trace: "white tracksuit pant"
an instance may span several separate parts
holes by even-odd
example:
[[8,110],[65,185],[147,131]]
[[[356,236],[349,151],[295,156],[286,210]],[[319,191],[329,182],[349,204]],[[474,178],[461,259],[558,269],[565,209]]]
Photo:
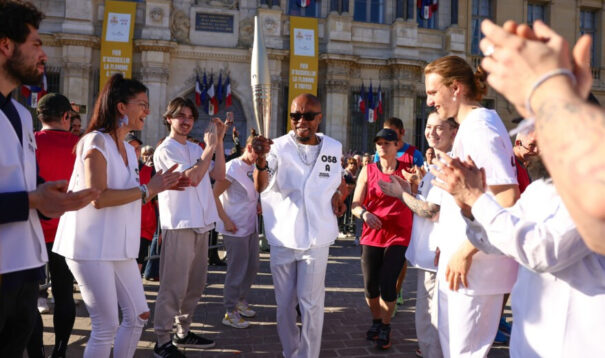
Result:
[[[274,286],[277,306],[277,330],[283,349],[283,353],[286,358],[318,358],[320,352],[324,313],[325,285],[325,276],[329,251],[329,246],[300,250],[287,248],[271,245],[270,263]],[[302,333],[296,325],[297,319],[296,304],[299,304],[301,313]]]

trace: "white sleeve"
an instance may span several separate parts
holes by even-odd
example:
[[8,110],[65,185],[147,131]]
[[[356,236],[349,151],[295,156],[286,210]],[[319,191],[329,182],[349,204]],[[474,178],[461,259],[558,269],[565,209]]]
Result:
[[[468,129],[467,137],[472,137],[472,140],[466,142],[464,148],[465,155],[470,156],[479,168],[485,168],[487,185],[500,185],[517,184],[516,172],[515,168],[514,157],[510,143],[506,144],[504,141],[510,140],[503,137],[489,127],[480,124]],[[461,160],[467,160],[464,156]]]
[[502,208],[491,194],[484,194],[473,205],[472,212],[478,224],[482,225],[485,231],[482,235],[476,228],[468,227],[467,236],[474,245],[487,248],[491,246],[504,254],[513,258],[520,264],[533,271],[540,272],[557,272],[577,262],[591,253],[584,243],[576,229],[571,217],[562,203],[556,204],[552,207],[552,212],[543,222],[534,222],[522,219],[524,200],[520,199],[512,208]]

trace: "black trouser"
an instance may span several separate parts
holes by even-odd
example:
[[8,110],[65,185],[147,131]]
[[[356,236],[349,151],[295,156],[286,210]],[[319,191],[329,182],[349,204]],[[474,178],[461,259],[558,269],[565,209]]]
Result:
[[[49,260],[48,264],[51,284],[51,288],[54,299],[54,304],[53,319],[55,338],[55,343],[53,355],[65,356],[65,353],[74,324],[76,315],[76,309],[75,302],[73,298],[73,285],[74,279],[72,274],[67,265],[64,257],[51,251],[53,243],[46,243]],[[35,327],[30,344],[28,346],[28,354],[31,356],[33,352],[38,352],[37,347],[42,341],[42,324]]]
[[41,318],[37,308],[37,300],[39,292],[39,279],[29,280],[15,280],[10,276],[20,275],[19,271],[2,275],[2,281],[0,284],[0,357],[5,358],[22,358],[25,349],[37,320]]
[[364,281],[365,296],[368,298],[375,298],[379,296],[386,302],[391,302],[396,300],[397,296],[396,288],[397,280],[405,261],[405,256],[406,246],[373,247],[375,246],[362,245],[362,253],[361,262]]

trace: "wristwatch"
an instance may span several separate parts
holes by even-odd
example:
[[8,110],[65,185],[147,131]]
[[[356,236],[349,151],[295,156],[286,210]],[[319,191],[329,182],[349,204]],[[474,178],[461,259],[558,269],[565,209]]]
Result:
[[264,171],[268,169],[268,163],[266,163],[264,167],[258,167],[260,166],[256,163],[255,162],[255,166],[258,171]]

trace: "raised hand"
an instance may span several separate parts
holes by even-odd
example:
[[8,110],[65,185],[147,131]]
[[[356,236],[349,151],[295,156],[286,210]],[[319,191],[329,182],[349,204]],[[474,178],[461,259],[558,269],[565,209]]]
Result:
[[[573,57],[570,56],[569,45],[566,40],[540,21],[535,21],[533,32],[527,25],[518,25],[509,21],[504,28],[496,25],[488,20],[484,20],[481,27],[485,37],[480,44],[481,50],[491,54],[483,59],[481,65],[488,73],[488,83],[515,105],[521,115],[527,117],[531,114],[526,110],[525,103],[536,81],[545,74],[556,69],[567,69],[573,71],[577,81],[576,85],[572,89],[582,98],[586,98],[592,84],[592,77],[590,71],[590,50],[591,40],[590,36],[585,35],[580,38],[573,49]],[[551,80],[559,86],[570,86],[572,82],[565,76],[556,76],[556,80]]]
[[271,139],[268,139],[263,136],[259,135],[254,138],[252,142],[252,147],[255,153],[260,157],[264,156],[265,155],[270,151],[270,147],[273,142]]

